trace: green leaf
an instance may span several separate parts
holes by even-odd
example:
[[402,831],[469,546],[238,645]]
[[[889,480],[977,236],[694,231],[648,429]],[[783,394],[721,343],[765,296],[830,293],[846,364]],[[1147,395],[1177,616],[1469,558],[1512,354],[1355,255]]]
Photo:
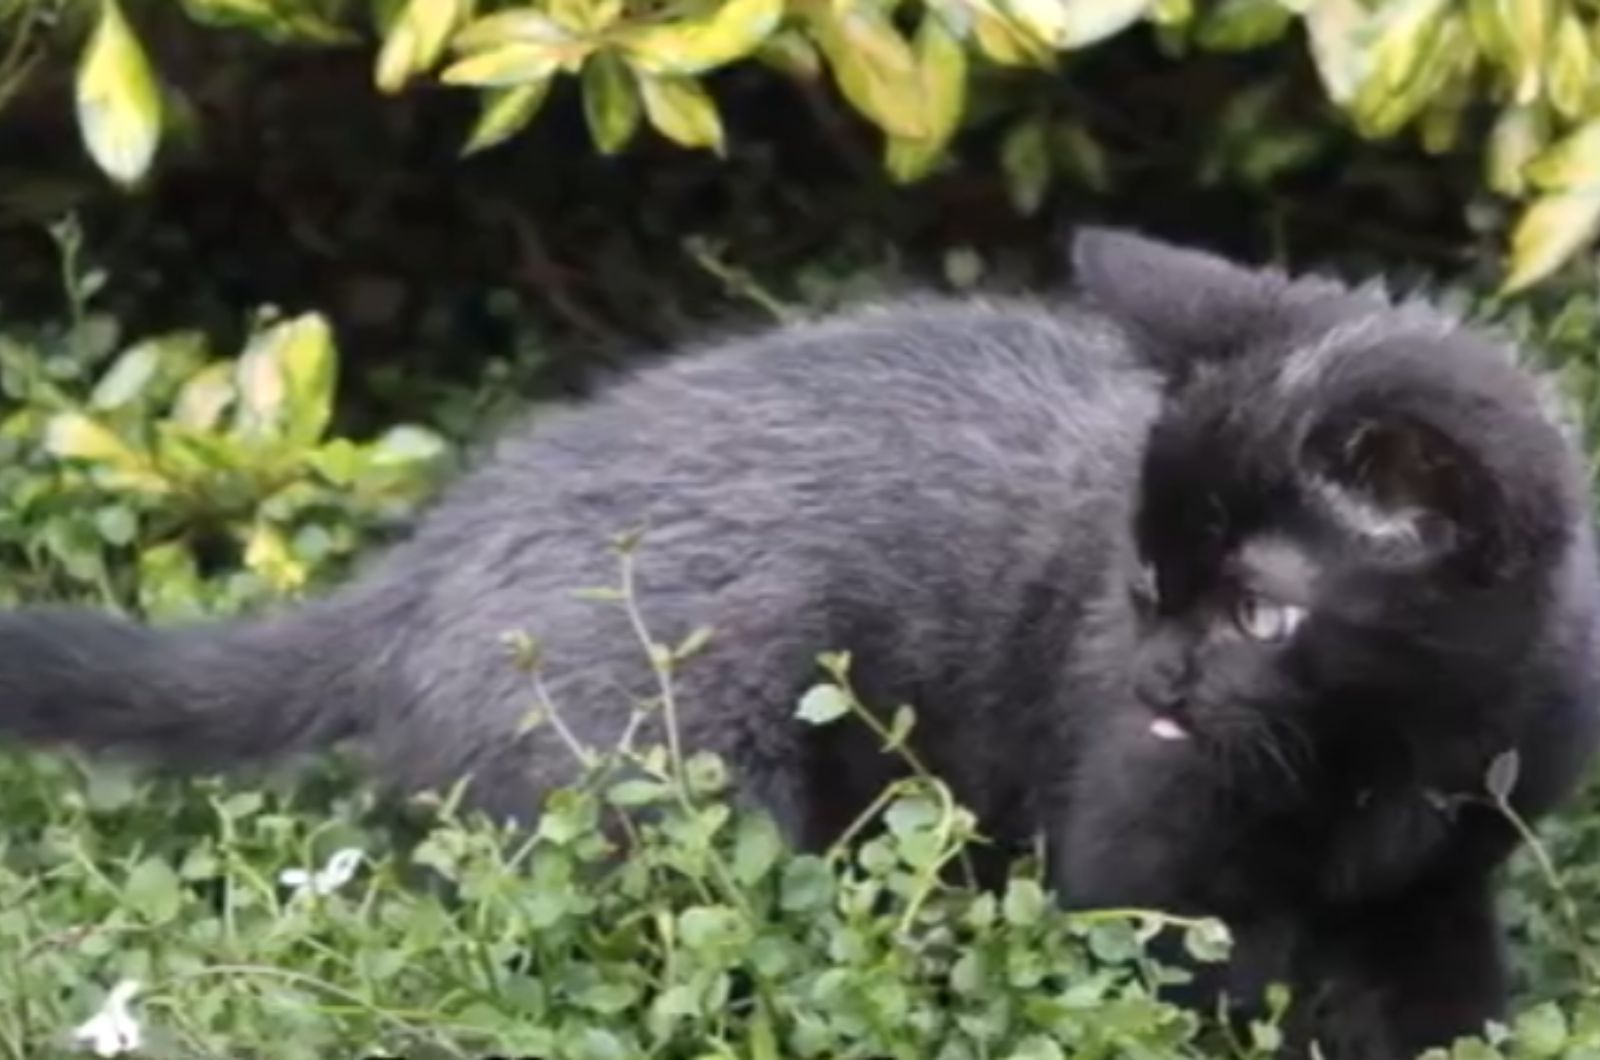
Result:
[[1547,95],[1553,107],[1567,119],[1582,117],[1595,75],[1595,46],[1581,21],[1570,9],[1562,12],[1551,46],[1552,52],[1546,77]]
[[404,468],[435,461],[448,454],[449,446],[445,439],[435,432],[423,427],[412,425],[401,425],[387,430],[373,443],[368,452],[374,466],[386,468]]
[[641,72],[665,76],[692,76],[718,68],[751,55],[779,26],[784,10],[783,0],[726,0],[708,7],[709,14],[703,19],[681,20],[640,27],[624,35],[620,40],[633,66]]
[[1280,0],[1225,0],[1209,9],[1197,28],[1197,38],[1202,47],[1216,51],[1245,51],[1272,43],[1282,38],[1294,19],[1292,13]]
[[1319,0],[1311,4],[1303,17],[1316,68],[1330,99],[1343,106],[1353,100],[1365,76],[1367,68],[1368,13],[1359,0]]
[[783,849],[780,834],[775,824],[766,814],[752,813],[741,817],[737,823],[732,866],[735,877],[746,886],[754,884],[764,877],[778,861]]
[[834,893],[835,881],[826,861],[819,857],[808,855],[801,855],[784,864],[781,881],[780,905],[787,913],[819,912],[831,903]]
[[702,85],[692,79],[658,77],[642,73],[638,82],[646,113],[652,125],[666,137],[683,146],[693,148],[708,148],[720,156],[724,151],[724,132],[715,102]]
[[1600,189],[1600,118],[1586,123],[1541,153],[1525,166],[1524,175],[1538,188],[1545,191],[1563,192]]
[[100,16],[77,69],[76,97],[78,125],[92,158],[107,175],[123,185],[134,185],[147,173],[156,153],[162,127],[162,93],[145,52],[123,14],[117,0],[100,0]]
[[161,345],[157,342],[142,342],[121,354],[94,388],[89,400],[90,407],[102,410],[121,408],[136,400],[145,389],[159,375],[162,359]]
[[1006,921],[1014,926],[1025,927],[1036,925],[1042,920],[1047,907],[1047,901],[1045,893],[1036,881],[1024,878],[1013,878],[1009,882],[1002,904],[1002,912]]
[[1187,952],[1198,961],[1213,963],[1225,961],[1231,952],[1233,941],[1232,934],[1221,920],[1207,918],[1187,927],[1184,934],[1184,945]]
[[539,112],[548,96],[551,85],[549,77],[534,80],[508,88],[490,88],[482,94],[480,113],[468,137],[462,154],[469,155],[483,151],[507,141],[527,126]]
[[1076,49],[1103,40],[1121,32],[1146,15],[1154,0],[1005,0],[1005,5],[1014,17],[1036,37],[1056,49]]
[[802,697],[797,710],[797,717],[814,725],[822,725],[835,721],[851,712],[851,702],[843,691],[834,685],[822,684],[814,687]]
[[916,60],[910,46],[884,12],[874,5],[856,2],[847,4],[826,3],[812,7],[812,34],[827,59],[841,92],[854,107],[890,135],[919,140],[927,138],[930,132],[924,112],[923,89]]
[[470,16],[473,0],[410,0],[399,16],[389,27],[377,60],[374,80],[380,90],[387,93],[397,92],[414,76],[434,66],[443,54],[453,32]]
[[1520,757],[1517,751],[1513,748],[1495,756],[1487,771],[1485,781],[1487,790],[1493,798],[1502,803],[1508,803],[1514,791],[1520,775]]
[[1490,133],[1486,162],[1486,179],[1491,189],[1509,197],[1520,197],[1527,188],[1526,170],[1532,159],[1539,155],[1547,142],[1549,127],[1542,108],[1509,106],[1501,111]]
[[144,473],[149,470],[145,459],[112,431],[94,419],[82,413],[70,412],[56,415],[48,423],[44,443],[46,450],[59,457],[104,463],[122,471],[133,473]]
[[607,793],[607,800],[613,805],[621,807],[633,807],[663,802],[671,798],[673,789],[670,785],[653,780],[631,779],[613,785]]
[[584,113],[594,143],[603,154],[612,155],[622,150],[637,132],[641,116],[640,100],[633,79],[618,56],[608,51],[593,55],[583,67],[582,78]]
[[99,509],[95,514],[96,529],[104,540],[111,545],[121,547],[131,545],[137,538],[139,526],[137,514],[125,505],[113,505]]
[[924,16],[914,43],[918,79],[921,85],[926,135],[918,138],[890,136],[886,142],[885,164],[891,175],[903,184],[924,176],[943,155],[948,143],[956,131],[966,107],[968,72],[966,48],[931,8]]
[[1012,203],[1019,212],[1026,216],[1036,213],[1042,205],[1051,179],[1053,166],[1050,150],[1049,129],[1043,117],[1035,115],[1027,117],[1013,124],[1001,144],[1001,161]]
[[158,858],[150,858],[141,862],[130,874],[123,888],[123,898],[128,907],[151,924],[163,924],[175,919],[180,911],[182,900],[182,884],[177,874],[165,861]]
[[1521,1055],[1536,1057],[1560,1057],[1568,1043],[1569,1032],[1566,1018],[1561,1009],[1553,1003],[1547,1002],[1523,1012],[1516,1018],[1512,1033]]
[[1513,232],[1506,279],[1502,282],[1501,293],[1512,293],[1527,288],[1555,271],[1591,239],[1600,223],[1600,189],[1548,195],[1537,199],[1524,211]]
[[705,951],[728,946],[742,941],[744,933],[739,914],[727,906],[694,906],[685,910],[678,918],[677,934],[684,946],[691,950]]

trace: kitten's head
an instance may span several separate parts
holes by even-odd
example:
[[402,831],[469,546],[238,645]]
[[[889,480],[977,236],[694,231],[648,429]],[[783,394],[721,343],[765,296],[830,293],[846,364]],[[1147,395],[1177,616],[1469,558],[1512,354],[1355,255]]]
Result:
[[1119,323],[1167,380],[1165,400],[1149,434],[1133,521],[1134,562],[1125,589],[1134,612],[1129,688],[1152,713],[1154,736],[1217,743],[1257,740],[1269,729],[1318,741],[1389,732],[1412,746],[1481,722],[1511,687],[1550,602],[1551,573],[1564,561],[1583,508],[1581,478],[1572,449],[1546,411],[1533,381],[1501,346],[1436,312],[1321,280],[1295,279],[1121,234],[1094,230],[1080,235],[1074,248],[1079,281],[1090,300]]

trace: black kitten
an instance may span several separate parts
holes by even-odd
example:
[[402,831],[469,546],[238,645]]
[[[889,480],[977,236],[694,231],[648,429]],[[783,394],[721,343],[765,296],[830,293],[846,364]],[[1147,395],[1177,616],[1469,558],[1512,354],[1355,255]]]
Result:
[[1086,233],[1075,245],[1084,299],[1074,304],[912,302],[730,342],[643,373],[582,408],[548,413],[445,497],[412,537],[343,591],[272,618],[158,631],[81,611],[34,609],[0,617],[0,727],[26,740],[134,750],[184,767],[217,768],[353,736],[401,787],[443,785],[469,772],[479,807],[529,820],[541,794],[575,768],[549,730],[516,736],[532,700],[500,637],[524,629],[541,639],[548,685],[581,739],[604,746],[617,738],[650,675],[623,612],[573,592],[615,580],[610,534],[645,526],[637,590],[650,629],[668,643],[709,622],[716,635],[680,676],[684,739],[733,761],[744,793],[770,807],[798,844],[824,844],[891,778],[892,762],[852,725],[810,730],[791,717],[822,650],[848,649],[869,702],[917,704],[919,750],[999,839],[1049,838],[1055,882],[1075,905],[1149,905],[1223,915],[1241,940],[1225,986],[1246,996],[1283,977],[1301,996],[1299,1042],[1317,1034],[1328,1056],[1390,1059],[1474,1031],[1503,1008],[1505,990],[1489,880],[1516,837],[1475,795],[1493,756],[1515,750],[1522,768],[1512,803],[1534,818],[1571,790],[1596,741],[1597,589],[1585,478],[1575,449],[1505,350],[1429,310],[1110,233]]

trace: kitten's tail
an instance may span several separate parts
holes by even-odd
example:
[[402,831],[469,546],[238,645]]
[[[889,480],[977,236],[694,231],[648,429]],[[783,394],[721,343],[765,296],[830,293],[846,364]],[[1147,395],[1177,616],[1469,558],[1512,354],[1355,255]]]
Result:
[[175,629],[152,628],[88,609],[28,608],[0,615],[0,739],[126,754],[163,766],[202,771],[252,764],[327,745],[359,733],[382,704],[384,659],[364,650],[370,624],[356,624],[354,610],[336,597],[268,618]]

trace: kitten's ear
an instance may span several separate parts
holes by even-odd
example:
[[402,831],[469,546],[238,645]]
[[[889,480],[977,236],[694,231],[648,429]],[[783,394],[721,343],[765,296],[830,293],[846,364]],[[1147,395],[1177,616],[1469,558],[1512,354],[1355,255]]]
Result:
[[1472,564],[1497,563],[1506,540],[1503,507],[1493,476],[1469,446],[1417,418],[1394,416],[1336,420],[1322,425],[1309,436],[1304,452],[1315,490],[1334,516],[1359,535],[1390,545],[1418,560],[1450,555]]
[[1225,356],[1236,351],[1237,341],[1258,331],[1289,282],[1279,273],[1242,267],[1213,254],[1179,247],[1117,229],[1081,228],[1074,237],[1071,255],[1077,282],[1098,307],[1169,354],[1180,350],[1191,356]]

